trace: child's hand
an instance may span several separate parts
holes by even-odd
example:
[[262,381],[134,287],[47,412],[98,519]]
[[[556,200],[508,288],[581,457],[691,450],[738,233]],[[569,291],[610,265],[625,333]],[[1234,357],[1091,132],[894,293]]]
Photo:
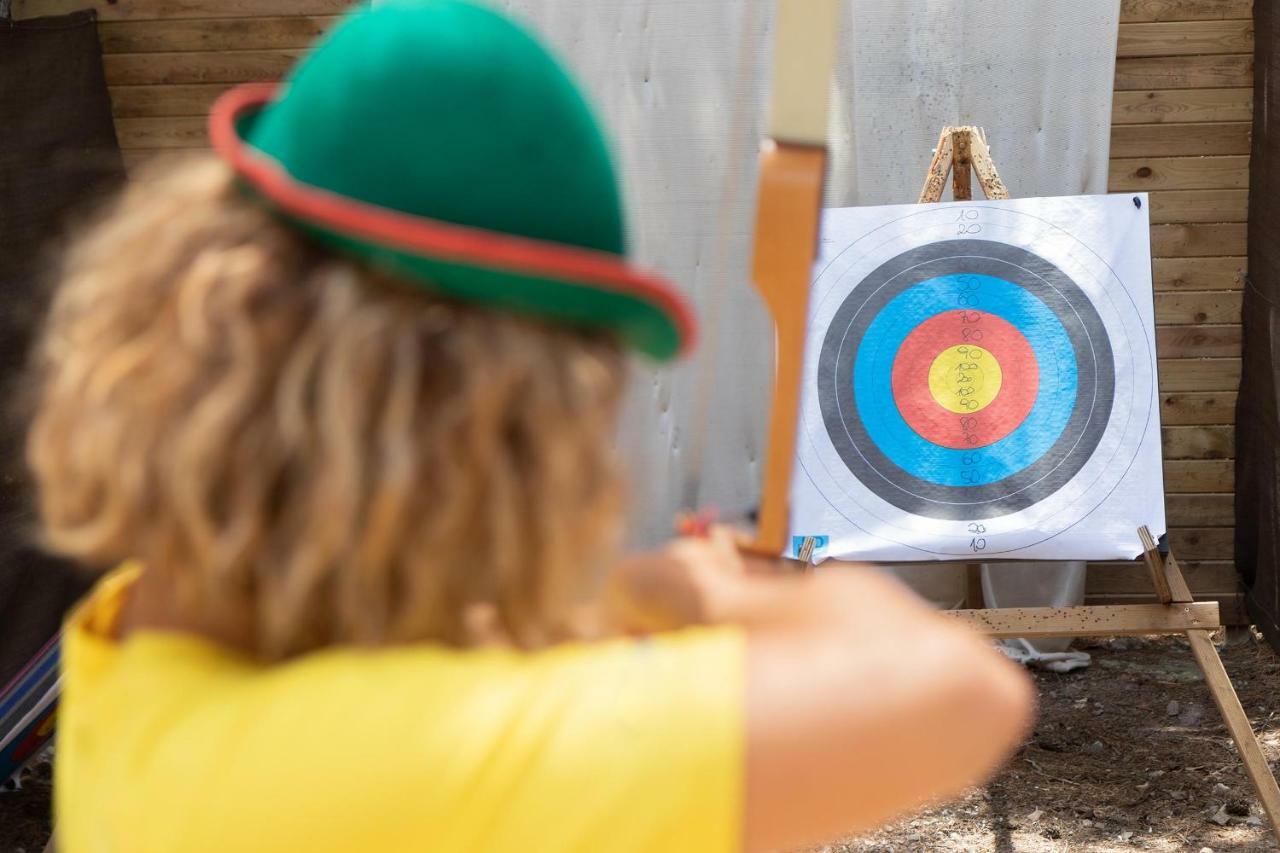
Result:
[[626,633],[647,633],[712,622],[716,604],[747,571],[747,563],[739,549],[740,534],[731,527],[711,527],[704,536],[685,537],[674,540],[660,550],[633,555],[624,559],[615,570],[606,591],[605,603],[608,616],[616,628]]

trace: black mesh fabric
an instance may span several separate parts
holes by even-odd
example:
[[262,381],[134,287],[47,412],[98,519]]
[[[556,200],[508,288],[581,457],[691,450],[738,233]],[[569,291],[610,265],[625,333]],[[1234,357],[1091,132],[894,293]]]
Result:
[[40,315],[48,287],[42,279],[71,220],[121,181],[124,171],[112,120],[94,14],[88,11],[63,16],[17,21],[0,20],[0,296],[0,470],[0,688],[55,633],[68,606],[86,590],[88,577],[67,563],[43,554],[33,545],[30,495],[22,478],[20,381],[34,325]]
[[1236,513],[1236,560],[1245,588],[1250,617],[1259,625],[1273,647],[1280,649],[1280,587],[1276,564],[1280,556],[1280,507],[1277,502],[1280,479],[1280,410],[1277,405],[1280,384],[1280,272],[1280,132],[1280,92],[1268,84],[1273,76],[1280,82],[1280,16],[1273,3],[1255,3],[1254,8],[1256,32],[1255,93],[1249,205],[1248,262],[1243,311],[1243,373],[1237,408]]

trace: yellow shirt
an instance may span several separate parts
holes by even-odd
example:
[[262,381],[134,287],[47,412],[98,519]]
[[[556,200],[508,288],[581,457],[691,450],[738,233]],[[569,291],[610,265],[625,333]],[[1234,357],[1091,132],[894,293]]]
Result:
[[330,649],[275,666],[263,666],[189,635],[140,631],[117,643],[109,634],[135,570],[107,576],[68,622],[64,643],[64,692],[59,722],[55,787],[60,849],[66,853],[220,851],[377,851],[728,851],[740,848],[744,769],[744,638],[734,629],[689,630],[648,640],[567,645],[533,655],[507,650],[458,651],[427,645],[370,650]]

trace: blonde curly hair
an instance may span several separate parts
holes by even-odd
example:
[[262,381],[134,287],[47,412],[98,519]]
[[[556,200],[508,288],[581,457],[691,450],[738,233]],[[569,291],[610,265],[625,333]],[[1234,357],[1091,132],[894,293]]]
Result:
[[137,558],[149,572],[163,573],[185,605],[200,612],[229,614],[250,628],[246,644],[266,660],[284,658],[329,645],[434,641],[466,646],[468,607],[487,606],[510,643],[534,648],[566,636],[574,603],[591,595],[600,571],[614,556],[622,508],[621,476],[613,451],[615,418],[626,365],[618,346],[609,338],[433,297],[320,249],[240,194],[228,168],[212,158],[200,158],[137,179],[70,252],[36,354],[33,419],[26,452],[36,482],[44,538],[55,551],[100,566]]

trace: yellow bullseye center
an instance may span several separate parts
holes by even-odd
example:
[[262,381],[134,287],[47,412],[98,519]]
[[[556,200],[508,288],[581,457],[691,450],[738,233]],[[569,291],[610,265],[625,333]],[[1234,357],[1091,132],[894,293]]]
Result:
[[965,344],[951,347],[941,352],[934,360],[929,371],[929,389],[935,401],[947,410],[960,414],[971,414],[980,411],[991,403],[999,392],[1002,382],[1002,373],[999,363],[990,352],[980,347]]

